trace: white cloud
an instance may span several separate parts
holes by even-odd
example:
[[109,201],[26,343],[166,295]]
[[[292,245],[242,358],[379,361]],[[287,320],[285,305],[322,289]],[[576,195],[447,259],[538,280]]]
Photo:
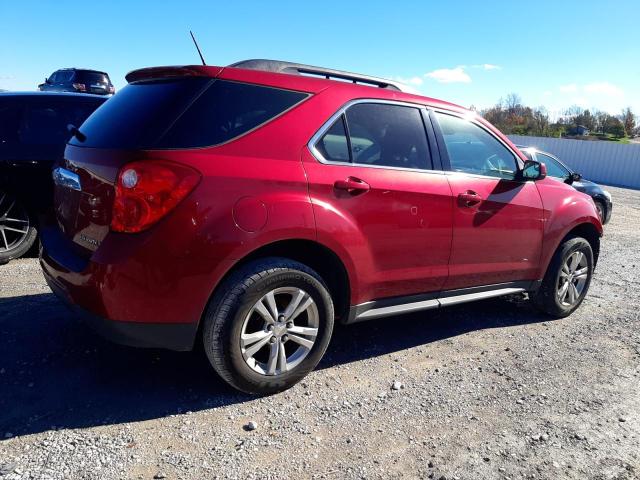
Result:
[[435,81],[441,83],[469,83],[472,81],[470,76],[465,72],[463,66],[459,66],[452,69],[438,69],[428,73],[423,76],[436,80]]
[[485,70],[499,70],[503,67],[497,65],[484,63],[486,64],[482,64],[481,67]]
[[594,83],[588,84],[583,87],[583,91],[586,93],[596,95],[601,95],[611,97],[621,97],[625,95],[622,89],[608,82],[596,82]]
[[559,87],[560,92],[566,93],[570,93],[577,92],[578,88],[578,87],[574,82],[573,84],[569,84],[565,85]]
[[407,85],[420,86],[423,84],[423,80],[421,77],[417,76],[412,76],[414,77],[395,77],[395,79],[399,82]]

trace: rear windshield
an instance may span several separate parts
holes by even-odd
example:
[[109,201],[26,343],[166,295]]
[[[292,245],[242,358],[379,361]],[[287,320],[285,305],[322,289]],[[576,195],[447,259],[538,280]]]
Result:
[[95,148],[156,149],[196,148],[215,145],[229,141],[267,122],[303,100],[308,94],[275,88],[208,78],[191,78],[137,82],[128,85],[97,110],[82,126],[81,131],[87,137],[83,143],[74,137],[70,144]]
[[77,76],[78,81],[85,83],[94,84],[109,84],[110,82],[108,75],[98,72],[82,71],[78,71]]

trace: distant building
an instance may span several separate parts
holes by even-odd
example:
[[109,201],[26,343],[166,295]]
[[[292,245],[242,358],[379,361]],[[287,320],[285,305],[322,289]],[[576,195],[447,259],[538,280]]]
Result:
[[588,128],[582,125],[578,125],[578,126],[573,127],[568,131],[569,135],[580,136],[585,136],[589,135],[590,132]]

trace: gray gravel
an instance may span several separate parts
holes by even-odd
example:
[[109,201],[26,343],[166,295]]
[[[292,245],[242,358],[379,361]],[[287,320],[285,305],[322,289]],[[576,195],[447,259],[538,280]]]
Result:
[[248,397],[231,390],[212,373],[200,352],[186,354],[119,347],[102,340],[73,318],[47,290],[35,259],[22,259],[0,268],[0,479],[307,478],[585,479],[640,479],[640,232],[640,192],[612,188],[615,206],[612,222],[606,229],[601,258],[591,290],[582,307],[568,319],[554,322],[534,311],[526,302],[502,299],[338,328],[321,366],[292,390],[267,398]]

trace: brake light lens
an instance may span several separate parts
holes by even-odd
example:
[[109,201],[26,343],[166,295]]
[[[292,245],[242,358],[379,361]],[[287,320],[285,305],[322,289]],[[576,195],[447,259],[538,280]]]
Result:
[[82,83],[73,83],[72,85],[74,89],[79,90],[77,91],[85,92],[86,90],[86,85]]
[[147,229],[169,213],[194,189],[201,179],[200,173],[190,167],[166,161],[148,160],[126,164],[120,171],[116,182],[111,224],[111,230],[118,232],[136,233]]

